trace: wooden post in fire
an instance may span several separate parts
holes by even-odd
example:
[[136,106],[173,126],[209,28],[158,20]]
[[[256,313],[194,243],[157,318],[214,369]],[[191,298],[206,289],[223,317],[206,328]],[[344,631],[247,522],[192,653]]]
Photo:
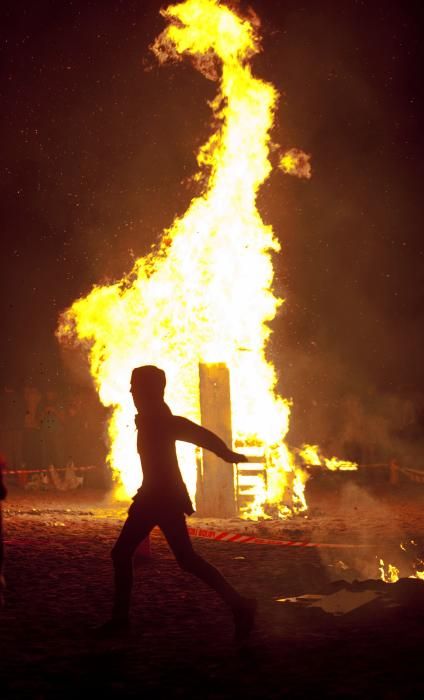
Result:
[[[237,515],[234,475],[234,465],[225,462],[209,451],[203,450],[202,458],[198,463],[196,504],[197,513],[202,516],[211,517],[229,518]],[[200,363],[199,368],[199,378],[201,421],[202,425],[216,433],[232,449],[231,407],[229,370],[224,363],[206,364]]]

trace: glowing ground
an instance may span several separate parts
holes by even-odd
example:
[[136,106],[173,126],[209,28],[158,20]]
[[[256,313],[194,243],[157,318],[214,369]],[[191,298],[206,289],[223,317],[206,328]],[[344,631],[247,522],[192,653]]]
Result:
[[[7,551],[6,572],[8,585],[6,606],[1,613],[2,698],[67,698],[83,692],[102,697],[136,697],[163,694],[168,697],[249,698],[305,697],[319,690],[322,697],[360,697],[408,698],[424,690],[419,653],[424,615],[424,582],[410,579],[404,584],[361,583],[360,589],[378,589],[389,597],[367,595],[368,604],[353,609],[349,614],[336,616],[315,607],[277,602],[282,598],[330,593],[341,587],[334,580],[356,578],[360,559],[375,567],[375,551],[301,549],[195,540],[196,549],[218,567],[244,594],[258,596],[260,607],[257,630],[245,648],[237,650],[232,641],[232,625],[226,611],[214,594],[178,569],[160,533],[152,533],[153,560],[138,568],[134,599],[133,629],[127,640],[95,642],[89,629],[109,615],[111,592],[111,568],[109,553],[126,511],[101,499],[98,493],[65,495],[11,493],[4,510]],[[389,557],[398,533],[424,547],[420,494],[408,487],[394,493],[385,488],[377,494],[349,491],[352,513],[344,506],[340,491],[312,492],[309,519],[300,518],[286,523],[243,524],[239,521],[204,523],[221,529],[230,527],[238,532],[242,527],[270,536],[338,542],[373,540],[380,544],[379,554]]]

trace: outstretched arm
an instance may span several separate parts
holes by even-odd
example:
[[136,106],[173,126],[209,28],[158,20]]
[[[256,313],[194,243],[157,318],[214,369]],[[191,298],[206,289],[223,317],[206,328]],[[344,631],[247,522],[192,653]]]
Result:
[[226,444],[213,432],[185,418],[178,416],[174,416],[175,435],[175,439],[191,443],[203,448],[211,451],[225,461],[230,463],[247,462],[246,456],[242,454],[234,452],[228,448]]

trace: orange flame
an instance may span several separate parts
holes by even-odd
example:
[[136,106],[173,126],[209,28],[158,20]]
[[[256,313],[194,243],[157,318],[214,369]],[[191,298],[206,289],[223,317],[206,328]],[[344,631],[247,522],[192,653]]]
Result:
[[399,579],[399,569],[395,566],[390,563],[386,565],[383,559],[379,558],[379,567],[380,577],[383,582],[388,583],[396,583]]
[[292,148],[281,156],[279,166],[281,170],[285,173],[299,178],[310,179],[312,175],[312,171],[310,161],[310,155],[298,149]]
[[[407,554],[409,560],[406,565],[403,566],[403,570],[407,567],[413,570],[414,574],[409,574],[407,578],[424,580],[424,562],[417,556],[413,549],[417,546],[415,540],[411,540],[408,542],[400,543],[400,549]],[[387,583],[394,583],[400,579],[400,569],[391,564],[385,564],[384,560],[380,558],[379,561],[380,564],[379,569],[381,581],[382,580]]]
[[306,465],[315,466],[324,466],[331,471],[353,471],[358,469],[358,464],[347,460],[341,460],[336,457],[328,458],[325,457],[321,454],[319,446],[306,444],[300,449],[296,451]]
[[[127,494],[134,492],[141,480],[134,434],[134,409],[129,392],[129,378],[133,366],[153,363],[165,369],[168,378],[166,398],[174,411],[200,422],[198,363],[225,362],[230,369],[233,435],[238,444],[256,440],[265,447],[267,478],[255,491],[256,498],[248,514],[253,518],[263,515],[262,503],[274,504],[281,515],[307,508],[304,496],[305,473],[295,467],[293,456],[284,443],[289,424],[290,404],[275,393],[276,372],[264,353],[271,332],[268,325],[282,302],[272,293],[273,271],[271,254],[281,249],[270,226],[264,224],[256,207],[257,190],[270,173],[270,133],[278,94],[272,85],[253,76],[249,60],[260,48],[256,27],[216,0],[189,0],[160,11],[170,23],[151,47],[160,61],[179,60],[187,54],[207,77],[218,80],[218,94],[211,104],[216,130],[198,153],[199,176],[207,178],[203,194],[192,200],[184,216],[175,220],[150,256],[138,259],[130,273],[121,281],[105,286],[95,286],[86,297],[78,299],[61,317],[58,335],[62,342],[76,342],[87,347],[92,374],[102,403],[114,409],[108,429],[111,443],[109,459]],[[195,497],[196,457],[192,445],[178,445],[180,465],[191,496]]]

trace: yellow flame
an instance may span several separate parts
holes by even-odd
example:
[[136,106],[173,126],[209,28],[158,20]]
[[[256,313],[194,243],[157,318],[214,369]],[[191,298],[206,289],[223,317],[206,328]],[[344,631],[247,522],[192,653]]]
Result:
[[[409,575],[408,578],[424,580],[424,561],[419,558],[418,559],[415,555],[412,565],[414,572],[414,574]],[[408,542],[404,543],[400,543],[400,547],[402,551],[409,553],[411,549],[409,545],[413,545],[413,548],[417,546],[416,542],[413,539]]]
[[279,166],[284,173],[295,176],[299,178],[310,179],[312,174],[310,159],[310,155],[298,149],[293,148],[282,155],[280,159]]
[[321,459],[319,455],[319,450],[318,446],[305,444],[302,448],[299,449],[299,455],[305,464],[313,466],[319,466],[322,464]]
[[420,579],[424,581],[424,562],[420,559],[416,559],[414,563],[414,567],[415,571],[414,575],[410,576],[410,578],[415,578]]
[[383,559],[380,558],[379,561],[380,566],[379,567],[380,577],[384,582],[389,583],[394,583],[399,580],[399,569],[395,566],[391,564],[385,564]]
[[324,457],[324,464],[329,470],[336,471],[336,470],[347,471],[357,470],[358,466],[357,463],[352,462],[345,460],[341,460],[335,457],[329,459]]
[[[270,332],[269,324],[282,302],[272,292],[273,272],[271,255],[281,248],[270,226],[264,225],[256,206],[257,190],[270,174],[270,135],[278,94],[272,85],[253,76],[249,60],[260,48],[256,24],[243,18],[217,0],[187,0],[161,11],[169,24],[151,47],[159,61],[180,60],[187,54],[204,75],[218,81],[217,95],[211,104],[216,129],[197,155],[199,171],[194,178],[205,183],[203,194],[193,199],[183,217],[177,218],[148,257],[138,259],[127,276],[114,284],[96,287],[62,314],[58,335],[61,341],[79,343],[87,349],[91,370],[102,404],[113,408],[109,426],[110,447],[109,460],[122,485],[122,494],[132,494],[142,480],[135,447],[134,410],[129,392],[129,378],[133,366],[153,363],[165,369],[168,378],[166,398],[174,411],[200,422],[198,363],[224,362],[230,368],[233,436],[237,445],[262,444],[266,459],[266,479],[258,478],[253,488],[254,499],[244,516],[265,517],[264,503],[282,516],[307,509],[304,490],[307,474],[294,465],[294,458],[284,441],[288,429],[290,404],[275,393],[276,373],[265,352]],[[179,462],[191,496],[195,498],[196,454],[193,445],[178,445]],[[287,155],[286,170],[310,176],[309,156],[293,149]],[[351,463],[320,459],[329,469],[356,467]]]
[[305,465],[314,466],[323,466],[332,471],[340,470],[343,471],[350,471],[359,469],[357,463],[345,460],[341,460],[336,457],[328,458],[321,455],[321,452],[319,446],[306,444],[297,450],[298,453]]
[[[287,473],[294,472],[289,453],[283,442],[288,428],[290,404],[275,394],[276,372],[264,355],[271,328],[266,324],[273,319],[281,302],[272,292],[273,269],[270,254],[280,248],[270,226],[264,225],[256,207],[256,191],[270,173],[269,144],[277,93],[272,85],[253,77],[248,59],[260,48],[254,26],[215,0],[189,0],[161,11],[170,23],[152,46],[160,61],[188,54],[208,77],[219,77],[219,91],[211,105],[217,129],[197,155],[201,175],[208,175],[203,194],[192,200],[185,215],[166,230],[156,250],[144,258],[138,259],[129,275],[115,284],[94,287],[87,296],[78,300],[62,315],[58,335],[63,342],[72,339],[88,348],[91,371],[102,403],[114,409],[109,426],[111,445],[109,458],[127,493],[133,493],[142,479],[135,447],[134,410],[129,392],[129,378],[133,366],[150,363],[163,367],[168,379],[166,397],[174,411],[199,422],[198,362],[225,362],[231,371],[233,437],[242,443],[254,439],[263,444],[268,453],[268,475],[266,493],[258,489],[255,510],[260,513],[260,501],[283,502]],[[178,449],[183,475],[191,495],[195,496],[196,464],[194,447],[183,444]],[[298,485],[292,508],[306,507]]]

